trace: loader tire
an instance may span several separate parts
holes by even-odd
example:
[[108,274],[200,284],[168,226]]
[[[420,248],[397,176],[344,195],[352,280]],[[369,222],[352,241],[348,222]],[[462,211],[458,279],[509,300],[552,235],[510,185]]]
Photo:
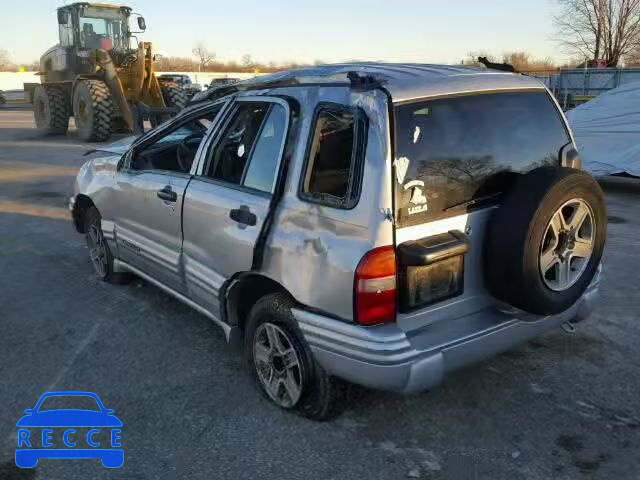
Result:
[[35,122],[38,130],[47,135],[62,135],[66,134],[68,129],[70,112],[68,99],[65,91],[61,88],[53,86],[39,86],[35,89],[33,98],[34,116]]
[[163,84],[161,88],[164,100],[167,107],[176,107],[179,111],[186,107],[188,102],[188,98],[185,91],[177,84],[172,82],[168,82]]
[[188,100],[186,93],[181,88],[179,85],[173,82],[170,82],[161,84],[161,88],[163,97],[166,107],[175,107],[178,111],[173,114],[168,114],[150,115],[149,119],[152,129],[167,121],[173,116],[186,107]]
[[75,122],[79,138],[85,141],[94,142],[102,142],[107,140],[111,135],[114,116],[114,106],[108,86],[103,82],[99,80],[80,80],[75,87],[73,97],[73,110]]

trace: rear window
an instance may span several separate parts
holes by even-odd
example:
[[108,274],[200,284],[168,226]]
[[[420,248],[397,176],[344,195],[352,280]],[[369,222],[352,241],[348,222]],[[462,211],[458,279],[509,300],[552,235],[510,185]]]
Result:
[[465,96],[412,103],[396,107],[396,138],[395,173],[396,217],[399,225],[414,224],[454,215],[499,199],[501,193],[507,191],[517,175],[545,165],[560,163],[560,150],[571,140],[555,106],[545,92],[519,92]]

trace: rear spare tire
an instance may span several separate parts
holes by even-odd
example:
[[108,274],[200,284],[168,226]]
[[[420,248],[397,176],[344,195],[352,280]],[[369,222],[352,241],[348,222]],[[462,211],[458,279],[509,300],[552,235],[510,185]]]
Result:
[[81,80],[76,85],[74,89],[73,100],[73,112],[78,135],[84,141],[105,141],[111,136],[114,113],[114,107],[108,86],[104,82],[97,80]]
[[607,220],[603,192],[593,177],[581,171],[567,168],[541,167],[519,178],[499,209],[495,213],[489,224],[485,246],[485,274],[487,287],[494,297],[515,307],[534,314],[545,315],[560,313],[575,303],[582,295],[594,277],[601,260],[606,240]]
[[35,89],[33,99],[34,117],[37,128],[43,133],[47,135],[65,135],[68,129],[70,112],[67,95],[62,88],[51,86],[37,86]]

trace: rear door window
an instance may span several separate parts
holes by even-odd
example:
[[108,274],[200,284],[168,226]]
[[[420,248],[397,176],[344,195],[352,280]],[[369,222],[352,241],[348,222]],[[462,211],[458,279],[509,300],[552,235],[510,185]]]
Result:
[[560,149],[571,140],[557,109],[545,92],[514,92],[465,96],[406,104],[396,107],[396,137],[395,174],[396,216],[399,225],[414,224],[454,215],[499,199],[500,195],[508,190],[517,175],[545,165],[560,165]]
[[239,185],[243,177],[247,163],[263,122],[267,114],[269,107],[268,103],[255,104],[247,103],[239,106],[235,112],[233,118],[223,135],[221,143],[217,146],[212,159],[208,176],[229,183]]
[[287,133],[286,128],[288,123],[287,110],[280,104],[268,102],[240,102],[213,152],[206,175],[212,179],[266,193],[272,193],[274,188],[276,173],[282,154]]
[[275,182],[275,176],[284,142],[285,130],[287,122],[287,112],[281,105],[273,104],[265,122],[263,125],[248,167],[243,184],[244,186],[265,192],[271,193]]

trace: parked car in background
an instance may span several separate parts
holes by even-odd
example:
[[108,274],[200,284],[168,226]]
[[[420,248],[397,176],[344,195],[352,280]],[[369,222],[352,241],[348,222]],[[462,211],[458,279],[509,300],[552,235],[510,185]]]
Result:
[[213,101],[223,97],[229,94],[237,91],[238,86],[241,82],[234,83],[224,84],[208,88],[196,94],[190,99],[189,103],[191,105],[205,101]]
[[205,100],[211,100],[219,98],[234,90],[233,86],[243,81],[238,78],[230,78],[226,77],[224,78],[217,78],[212,80],[210,84],[204,86],[204,90],[196,94],[190,99],[190,103],[196,103]]
[[212,79],[210,83],[207,85],[206,83],[204,86],[205,89],[214,88],[221,86],[233,84],[237,83],[241,81],[241,79],[237,78],[229,77],[226,77],[222,78],[216,78]]
[[190,99],[197,93],[202,91],[202,85],[195,83],[193,83],[189,75],[183,74],[162,74],[157,77],[160,83],[173,83],[178,84],[187,95],[188,99]]
[[6,103],[6,99],[2,90],[0,90],[0,105],[2,105]]
[[607,225],[602,189],[581,169],[573,138],[562,112],[543,84],[533,77],[463,67],[374,63],[321,66],[260,77],[224,87],[223,94],[191,105],[176,117],[132,142],[101,148],[108,156],[87,161],[79,170],[70,207],[76,229],[85,236],[94,270],[104,281],[116,283],[137,274],[212,319],[232,342],[243,345],[248,365],[260,390],[275,404],[316,419],[329,417],[347,381],[370,387],[407,393],[433,388],[449,372],[511,348],[556,327],[586,319],[596,304]]

